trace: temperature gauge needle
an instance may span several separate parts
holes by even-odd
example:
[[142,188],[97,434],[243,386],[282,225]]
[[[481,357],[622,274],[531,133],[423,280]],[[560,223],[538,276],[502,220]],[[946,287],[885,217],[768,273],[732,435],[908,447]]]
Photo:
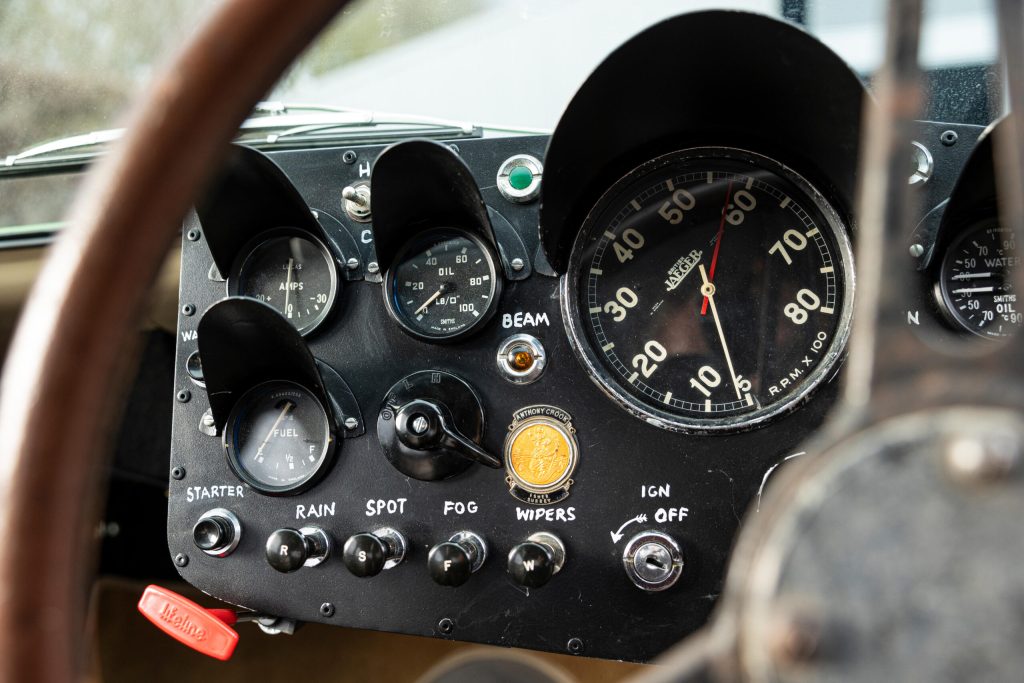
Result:
[[952,290],[952,294],[984,293],[990,293],[994,291],[994,286],[989,286],[987,287],[961,288],[961,289]]
[[713,284],[709,281],[708,275],[704,268],[703,264],[699,264],[699,271],[701,275],[703,283],[701,291],[705,298],[705,301],[709,303],[714,321],[734,388],[738,399],[742,400],[742,396],[740,391],[738,378],[735,372],[733,364],[717,311],[717,308],[714,300],[715,288]]
[[291,410],[295,408],[295,403],[288,400],[257,450],[254,457],[258,457],[262,455],[263,450],[273,435],[278,426]]
[[419,314],[425,311],[432,302],[437,299],[440,295],[444,293],[446,287],[441,286],[438,290],[425,301],[413,314]]

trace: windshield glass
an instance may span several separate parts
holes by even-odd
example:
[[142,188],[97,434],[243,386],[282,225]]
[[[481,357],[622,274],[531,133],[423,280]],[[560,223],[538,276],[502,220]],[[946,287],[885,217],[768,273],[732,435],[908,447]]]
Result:
[[[446,0],[426,3],[419,0],[362,0],[352,3],[267,96],[271,100],[423,115],[522,128],[552,129],[568,99],[597,63],[620,43],[658,20],[686,11],[718,6],[748,9],[797,21],[829,44],[869,81],[882,56],[885,1],[748,0],[731,3],[669,0],[651,0],[631,4],[627,13],[618,0]],[[0,159],[45,142],[120,125],[125,108],[161,63],[216,4],[215,0],[171,0],[131,3],[120,0],[4,0],[0,10]],[[932,80],[929,118],[984,124],[997,114],[1001,102],[995,68],[996,44],[992,5],[988,0],[929,0],[921,58]],[[713,58],[705,65],[689,65],[684,68],[713,68]]]

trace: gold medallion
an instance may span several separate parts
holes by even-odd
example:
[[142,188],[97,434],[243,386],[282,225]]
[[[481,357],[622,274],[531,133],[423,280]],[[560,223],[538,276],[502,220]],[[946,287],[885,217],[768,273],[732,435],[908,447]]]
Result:
[[538,405],[521,409],[514,414],[504,448],[504,456],[510,493],[519,500],[536,505],[546,505],[558,502],[567,497],[573,482],[571,478],[578,461],[578,447],[569,413],[552,406]]

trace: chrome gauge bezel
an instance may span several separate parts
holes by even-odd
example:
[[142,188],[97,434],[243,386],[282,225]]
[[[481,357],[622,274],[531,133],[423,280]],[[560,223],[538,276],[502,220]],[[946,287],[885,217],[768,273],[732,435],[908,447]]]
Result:
[[[486,323],[492,319],[498,308],[503,286],[503,272],[498,266],[497,257],[493,249],[479,235],[461,228],[440,226],[417,233],[403,244],[392,261],[383,279],[383,291],[386,309],[389,315],[405,333],[418,340],[434,343],[449,343],[464,339],[480,330]],[[427,334],[412,326],[406,319],[405,313],[396,306],[395,298],[394,270],[412,251],[440,235],[448,235],[466,238],[481,250],[488,267],[492,284],[487,307],[473,323],[462,329],[450,334]]]
[[263,232],[248,242],[239,252],[239,256],[234,261],[226,282],[227,296],[246,296],[240,292],[242,279],[248,264],[259,249],[272,240],[294,237],[304,239],[316,247],[327,263],[330,279],[330,288],[324,310],[315,318],[314,322],[301,328],[295,328],[303,338],[311,334],[324,324],[330,317],[337,299],[340,281],[336,261],[327,246],[317,237],[306,231],[296,228],[282,227]]
[[[226,421],[221,438],[222,445],[230,470],[241,480],[253,489],[261,493],[273,496],[294,495],[307,490],[320,481],[332,465],[336,448],[336,442],[330,410],[308,389],[300,384],[287,380],[271,380],[259,384],[245,391],[233,405]],[[305,399],[311,401],[322,411],[324,419],[323,444],[316,468],[305,477],[297,482],[283,486],[271,486],[257,479],[238,462],[240,455],[233,446],[233,437],[234,429],[243,408],[256,397],[279,386],[290,388],[304,394]]]
[[[675,432],[702,434],[737,432],[758,428],[792,411],[808,400],[815,390],[830,376],[845,353],[853,314],[856,282],[849,228],[824,195],[800,174],[772,158],[744,149],[717,146],[687,148],[661,155],[634,168],[614,182],[601,196],[587,214],[575,237],[566,271],[560,279],[560,305],[564,324],[571,348],[589,377],[606,395],[627,412],[653,426]],[[617,380],[603,366],[586,333],[578,299],[582,255],[585,240],[609,204],[617,198],[621,188],[647,174],[679,162],[693,159],[721,159],[746,162],[774,173],[795,185],[823,216],[833,236],[842,266],[843,301],[834,334],[820,362],[801,384],[785,399],[753,412],[718,418],[697,419],[667,412],[642,401],[620,387]]]

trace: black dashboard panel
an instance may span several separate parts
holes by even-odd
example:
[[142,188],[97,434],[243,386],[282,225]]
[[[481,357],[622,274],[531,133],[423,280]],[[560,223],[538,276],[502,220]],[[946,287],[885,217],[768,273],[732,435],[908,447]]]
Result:
[[[507,159],[529,157],[543,164],[551,142],[547,135],[457,139],[427,153],[444,160],[417,172],[467,174],[449,184],[424,175],[417,206],[454,206],[469,180],[480,190],[463,196],[464,218],[476,228],[484,249],[494,248],[501,287],[494,314],[466,335],[436,343],[412,336],[398,324],[384,297],[388,263],[377,262],[373,222],[348,215],[342,189],[366,183],[393,202],[418,195],[373,174],[384,146],[341,147],[277,152],[255,162],[271,185],[226,184],[242,193],[229,203],[202,204],[184,227],[169,494],[168,548],[183,578],[211,595],[266,616],[645,662],[705,623],[721,590],[735,534],[744,515],[756,513],[760,493],[786,460],[811,456],[801,445],[821,425],[838,399],[840,361],[805,402],[754,430],[715,434],[674,432],[629,414],[598,387],[571,348],[563,312],[563,280],[546,259],[538,228],[542,201],[508,200],[496,184]],[[290,225],[323,242],[333,257],[338,286],[329,315],[303,337],[273,310],[281,301],[224,300],[232,289],[222,274],[239,253],[213,254],[229,242],[237,252],[254,236],[280,227],[260,218],[261,201],[245,202],[246,193],[273,193],[274,182],[287,183],[280,196],[293,206],[295,190],[305,205]],[[305,440],[317,469],[301,486],[262,493],[237,477],[225,451],[238,435],[228,407],[267,380],[294,381],[301,373],[309,394],[271,395],[274,418],[267,436],[249,457],[258,458],[300,400],[310,411],[318,406],[331,424],[329,455],[318,440]],[[498,457],[498,468],[481,456],[455,467],[403,457],[391,439],[408,397],[447,401],[460,409],[430,414],[429,405],[404,423],[421,416],[423,440],[442,422],[474,443],[458,447]],[[978,128],[924,122],[916,133],[932,154],[931,179],[922,185],[922,216],[948,195]],[[563,477],[543,492],[524,490],[513,474],[519,455],[505,448],[531,419],[544,418],[547,454],[562,444]],[[662,590],[641,590],[628,575],[622,556],[653,539],[678,545],[682,558],[651,553],[649,569],[679,572],[678,581]],[[543,372],[531,383],[510,380],[497,364],[513,335],[530,335],[543,346]],[[203,527],[202,541],[215,532],[232,536],[229,552],[196,547],[193,527],[213,511],[236,526]],[[433,224],[427,214],[389,228],[389,255]],[[362,534],[385,528],[401,533],[405,543],[403,560],[385,570],[381,553],[398,551],[392,534],[377,541]],[[300,294],[296,256],[279,265],[283,292]],[[360,577],[349,570],[362,552],[375,558],[374,576]],[[561,567],[543,586],[533,588],[535,562]],[[484,561],[479,543],[451,547],[457,532],[474,532],[487,547]],[[465,574],[442,586],[431,576],[453,567]],[[924,303],[907,324],[938,318]],[[939,144],[941,133],[957,129],[960,147]],[[737,144],[720,130],[705,144]],[[840,214],[850,216],[841,192],[831,194]],[[409,166],[400,183],[417,184],[415,164]],[[388,205],[384,215],[417,215]],[[821,168],[795,168],[811,177]],[[241,232],[225,242],[221,230]],[[431,300],[452,295],[440,288]],[[196,362],[201,347],[208,366]],[[293,453],[278,460],[288,468]]]

